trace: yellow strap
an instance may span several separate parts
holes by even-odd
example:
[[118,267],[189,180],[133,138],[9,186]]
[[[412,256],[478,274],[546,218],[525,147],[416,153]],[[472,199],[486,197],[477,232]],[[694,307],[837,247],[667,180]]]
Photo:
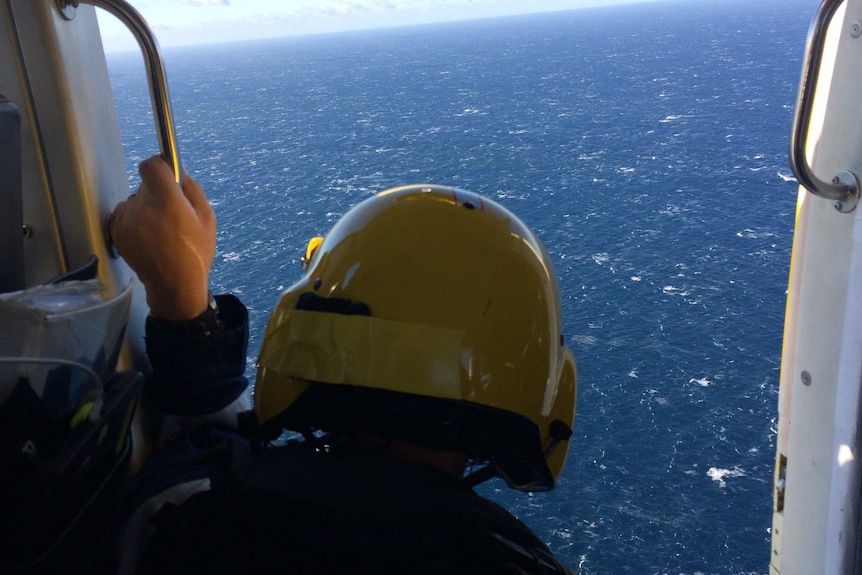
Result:
[[83,422],[89,419],[90,415],[92,412],[94,405],[94,401],[89,401],[81,406],[81,408],[75,413],[70,421],[70,428],[74,429]]
[[412,324],[371,317],[299,310],[292,310],[288,320],[268,334],[260,356],[260,365],[286,376],[324,383],[354,385],[454,399],[461,399],[459,352],[463,335],[460,330]]

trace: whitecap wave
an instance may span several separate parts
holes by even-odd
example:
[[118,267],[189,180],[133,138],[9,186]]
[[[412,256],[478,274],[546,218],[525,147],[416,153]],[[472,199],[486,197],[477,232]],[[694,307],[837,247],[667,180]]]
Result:
[[686,291],[681,288],[678,288],[674,286],[668,285],[662,288],[663,293],[670,295],[678,295],[684,297],[689,296],[689,292]]
[[736,466],[731,469],[729,469],[714,467],[710,467],[707,473],[708,477],[719,484],[722,488],[726,486],[726,479],[733,478],[742,477],[746,475],[744,470]]
[[776,237],[776,234],[772,232],[767,232],[759,231],[749,228],[747,228],[742,231],[736,233],[736,237],[756,239]]
[[607,151],[603,149],[598,151],[590,153],[583,153],[579,155],[579,160],[593,160],[601,158]]
[[575,335],[570,337],[570,340],[581,345],[588,346],[596,345],[598,341],[596,337],[584,335]]

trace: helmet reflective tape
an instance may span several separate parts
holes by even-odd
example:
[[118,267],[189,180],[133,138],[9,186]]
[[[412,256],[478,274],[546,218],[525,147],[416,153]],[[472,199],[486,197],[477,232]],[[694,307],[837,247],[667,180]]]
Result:
[[414,324],[372,317],[308,311],[295,309],[285,318],[285,322],[269,330],[259,360],[261,366],[284,376],[323,383],[352,385],[457,399],[461,398],[459,352],[464,333],[459,330]]

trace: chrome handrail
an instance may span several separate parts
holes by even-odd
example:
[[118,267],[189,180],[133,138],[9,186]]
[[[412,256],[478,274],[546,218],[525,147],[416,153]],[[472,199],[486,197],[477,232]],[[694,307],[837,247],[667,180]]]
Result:
[[171,109],[165,69],[156,40],[143,17],[126,0],[56,0],[64,17],[68,19],[74,18],[74,9],[81,3],[92,5],[105,10],[120,20],[130,31],[138,43],[143,55],[151,97],[155,125],[161,154],[165,157],[171,166],[178,184],[182,183],[182,171]]
[[829,182],[822,180],[815,175],[806,158],[807,138],[817,84],[819,79],[826,35],[835,13],[844,0],[823,0],[809,29],[805,54],[791,137],[790,152],[791,167],[799,183],[813,194],[839,202],[844,202],[855,198],[859,192],[858,178],[849,171],[842,171]]

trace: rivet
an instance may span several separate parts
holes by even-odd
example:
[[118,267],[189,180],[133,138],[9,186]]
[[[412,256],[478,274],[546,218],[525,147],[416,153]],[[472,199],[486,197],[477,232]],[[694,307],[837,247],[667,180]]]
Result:
[[803,384],[807,386],[810,386],[812,382],[811,374],[807,371],[802,371],[801,374],[801,379]]
[[852,38],[859,38],[862,34],[862,23],[857,21],[852,24],[850,28],[850,33]]
[[76,14],[76,10],[79,4],[79,0],[57,0],[57,5],[64,19],[69,21],[74,20]]
[[33,231],[32,227],[24,223],[23,228],[23,237],[25,238],[29,238],[33,236]]

